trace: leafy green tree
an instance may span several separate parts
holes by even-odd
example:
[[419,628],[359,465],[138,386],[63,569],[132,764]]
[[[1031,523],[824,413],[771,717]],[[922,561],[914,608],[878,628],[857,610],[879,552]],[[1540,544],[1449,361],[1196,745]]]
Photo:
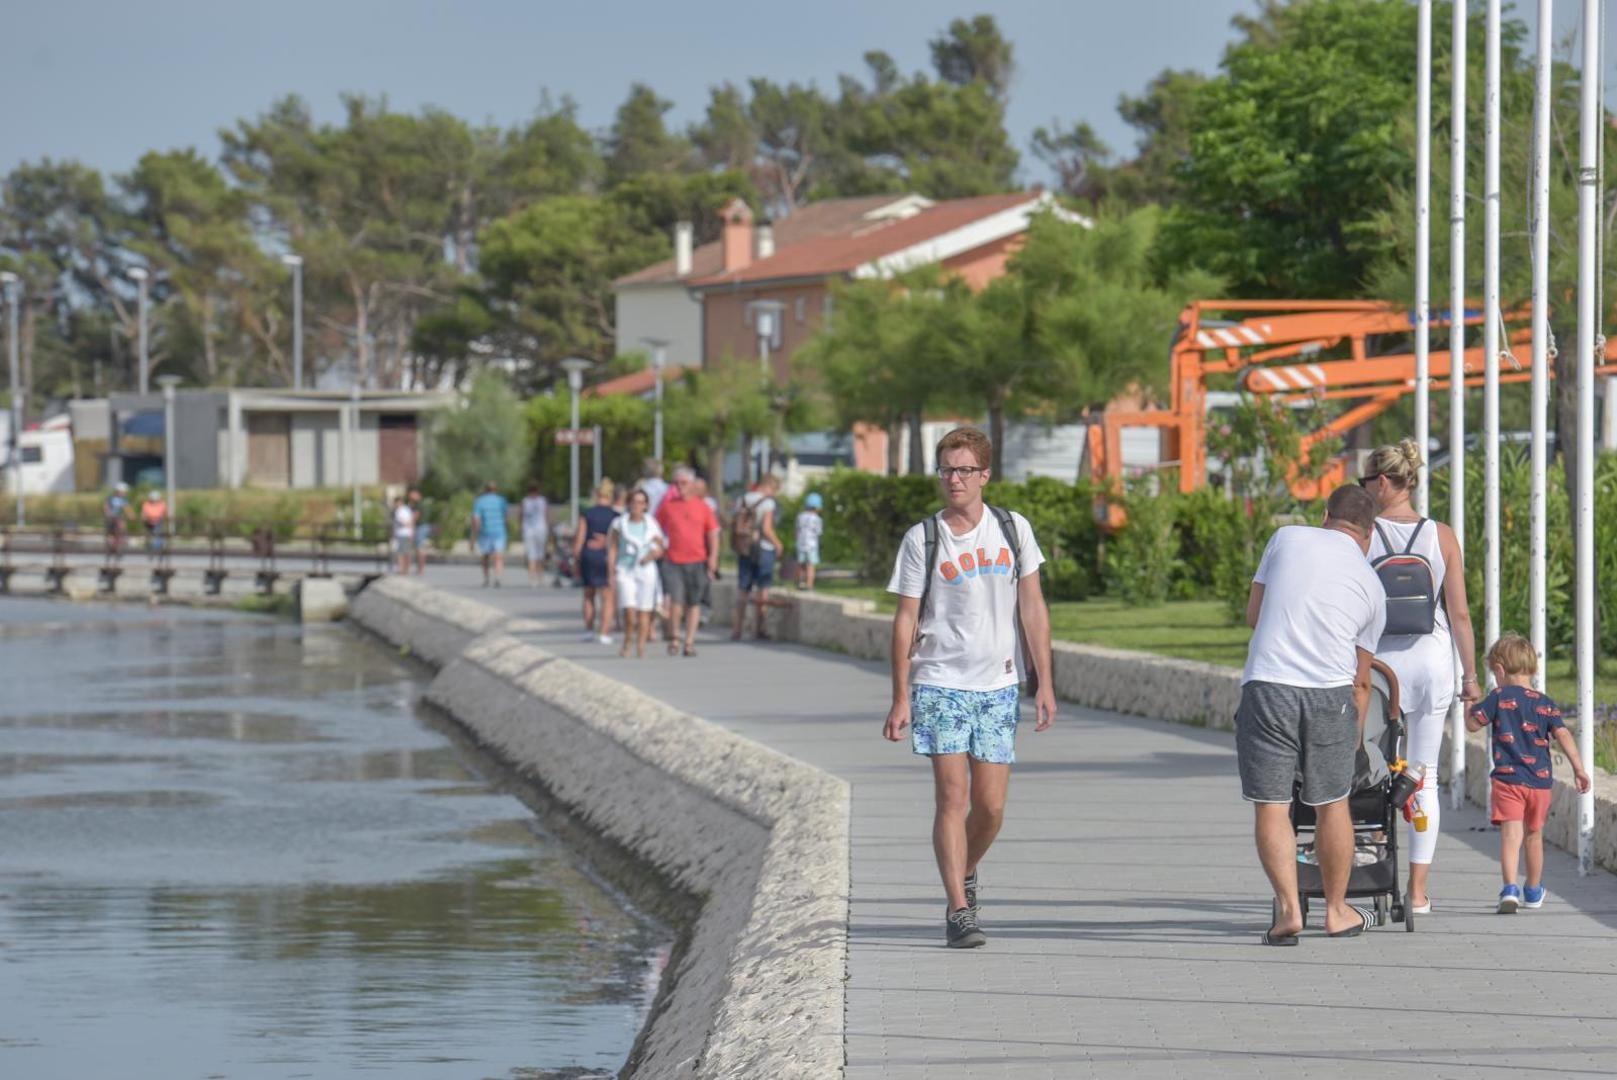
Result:
[[664,119],[673,104],[659,96],[648,85],[636,82],[631,88],[628,97],[618,109],[605,142],[606,179],[610,186],[643,174],[684,171],[691,162],[691,147],[685,139],[669,131]]
[[780,85],[763,78],[753,78],[745,92],[729,82],[713,88],[704,121],[691,131],[691,139],[708,165],[746,174],[755,186],[771,216],[785,216],[807,201],[809,192],[833,173],[836,162],[848,160],[848,152],[837,130],[835,108],[817,88],[794,83]]
[[1001,33],[992,15],[980,14],[971,19],[955,18],[945,32],[931,41],[929,47],[934,68],[941,79],[954,85],[981,84],[1001,103],[1007,99],[1015,67],[1013,46]]
[[777,428],[775,385],[750,363],[726,357],[717,364],[698,370],[688,370],[665,392],[665,424],[670,438],[679,445],[703,449],[706,457],[706,469],[715,496],[720,496],[719,483],[724,474],[724,458],[728,449],[754,437],[767,437]]
[[484,369],[474,379],[463,401],[457,406],[436,412],[431,429],[432,462],[427,481],[433,495],[446,497],[463,492],[480,490],[491,480],[504,492],[513,492],[526,474],[531,444],[522,404],[501,373]]

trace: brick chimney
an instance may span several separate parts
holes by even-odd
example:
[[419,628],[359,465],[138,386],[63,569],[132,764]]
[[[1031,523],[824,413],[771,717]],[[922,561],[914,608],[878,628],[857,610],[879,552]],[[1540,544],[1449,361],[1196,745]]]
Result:
[[739,271],[748,267],[753,259],[753,214],[743,199],[734,198],[721,210],[723,270],[727,272]]
[[756,256],[759,261],[770,258],[775,252],[775,241],[773,225],[770,220],[766,219],[755,224],[755,242]]

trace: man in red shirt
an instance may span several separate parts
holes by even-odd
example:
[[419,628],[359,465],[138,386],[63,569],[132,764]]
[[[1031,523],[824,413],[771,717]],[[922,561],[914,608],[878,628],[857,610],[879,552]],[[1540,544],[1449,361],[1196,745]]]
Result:
[[699,623],[701,602],[709,583],[717,574],[719,551],[719,522],[705,500],[692,494],[695,474],[689,467],[679,466],[673,473],[674,491],[665,496],[655,515],[667,538],[666,554],[662,563],[662,583],[671,605],[670,625],[673,636],[668,646],[671,656],[681,650],[678,635],[683,612],[685,633],[683,645],[684,656],[696,656],[694,639]]

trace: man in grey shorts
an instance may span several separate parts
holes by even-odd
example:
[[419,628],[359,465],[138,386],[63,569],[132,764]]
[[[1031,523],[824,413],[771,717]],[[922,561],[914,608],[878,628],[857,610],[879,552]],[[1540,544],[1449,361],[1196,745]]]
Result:
[[1238,758],[1243,797],[1255,804],[1257,848],[1276,899],[1276,919],[1263,938],[1266,945],[1295,945],[1303,924],[1297,898],[1296,839],[1289,816],[1294,780],[1301,774],[1301,800],[1316,809],[1316,850],[1326,902],[1325,929],[1330,937],[1355,936],[1376,923],[1373,910],[1347,906],[1345,896],[1355,850],[1348,803],[1370,692],[1370,665],[1385,622],[1385,591],[1366,560],[1376,514],[1376,502],[1362,487],[1343,487],[1331,494],[1323,527],[1285,526],[1269,541],[1251,586],[1246,618],[1253,630],[1236,719]]

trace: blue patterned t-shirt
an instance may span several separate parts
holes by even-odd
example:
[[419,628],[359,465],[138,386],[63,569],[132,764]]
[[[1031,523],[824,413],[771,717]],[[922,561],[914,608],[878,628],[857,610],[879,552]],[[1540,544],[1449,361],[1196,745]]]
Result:
[[1494,766],[1490,777],[1507,784],[1546,789],[1552,786],[1550,749],[1552,736],[1556,730],[1565,727],[1560,708],[1548,696],[1531,689],[1517,686],[1505,686],[1494,690],[1472,708],[1472,716],[1483,719],[1491,725]]

